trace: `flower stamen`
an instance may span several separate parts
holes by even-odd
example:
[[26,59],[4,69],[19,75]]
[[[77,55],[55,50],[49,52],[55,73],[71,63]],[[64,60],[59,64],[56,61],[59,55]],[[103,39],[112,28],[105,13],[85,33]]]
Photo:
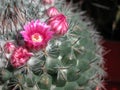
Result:
[[42,42],[43,38],[42,37],[39,33],[36,33],[31,36],[33,42]]

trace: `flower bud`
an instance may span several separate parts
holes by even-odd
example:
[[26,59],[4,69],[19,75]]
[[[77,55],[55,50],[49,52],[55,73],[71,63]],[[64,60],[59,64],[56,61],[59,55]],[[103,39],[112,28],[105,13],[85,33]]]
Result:
[[48,21],[49,26],[50,25],[53,32],[57,35],[64,35],[68,30],[68,24],[66,18],[63,14],[61,14],[51,17]]
[[47,15],[50,17],[55,16],[59,14],[59,10],[58,12],[57,8],[53,7],[51,7],[47,9]]
[[4,49],[5,53],[9,54],[13,52],[15,49],[15,45],[11,42],[7,42],[6,44],[5,42]]
[[12,53],[10,62],[12,66],[16,68],[21,66],[25,64],[33,54],[27,51],[28,50],[21,47],[17,48],[16,48],[13,53]]

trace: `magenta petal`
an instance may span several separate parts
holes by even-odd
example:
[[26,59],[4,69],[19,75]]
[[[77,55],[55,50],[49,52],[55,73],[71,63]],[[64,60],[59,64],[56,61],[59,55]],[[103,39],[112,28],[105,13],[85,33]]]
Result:
[[50,39],[51,39],[53,35],[53,31],[50,31],[50,25],[49,27],[46,23],[42,23],[38,20],[34,21],[32,21],[27,24],[24,26],[24,30],[20,32],[20,33],[24,39],[25,42],[27,43],[26,46],[27,47],[30,49],[37,50],[41,49],[45,47],[46,47],[46,45]]

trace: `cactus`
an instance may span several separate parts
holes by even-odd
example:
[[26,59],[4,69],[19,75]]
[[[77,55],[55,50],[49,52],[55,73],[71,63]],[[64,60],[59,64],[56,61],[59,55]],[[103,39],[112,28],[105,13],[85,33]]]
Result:
[[72,7],[72,3],[67,3],[63,0],[6,0],[0,0],[0,58],[0,84],[2,88],[1,90],[94,90],[97,86],[101,89],[103,87],[102,83],[103,81],[104,71],[102,67],[103,63],[102,56],[102,49],[99,43],[100,39],[97,33],[91,29],[94,29],[88,26],[88,22],[82,21],[82,17],[79,12],[74,12],[74,8]]

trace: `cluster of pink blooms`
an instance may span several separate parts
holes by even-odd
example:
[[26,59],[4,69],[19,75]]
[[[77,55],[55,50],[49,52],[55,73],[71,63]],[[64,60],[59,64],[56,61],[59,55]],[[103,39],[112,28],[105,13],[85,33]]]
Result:
[[[20,33],[22,36],[24,40],[25,44],[25,48],[21,47],[22,46],[16,48],[15,45],[10,42],[6,43],[4,46],[5,52],[9,53],[11,52],[12,54],[10,60],[11,65],[16,68],[24,65],[30,58],[33,54],[29,52],[32,51],[38,51],[46,47],[48,43],[53,37],[57,35],[57,36],[61,36],[65,34],[68,30],[68,24],[66,18],[66,16],[59,12],[56,7],[53,6],[51,7],[46,10],[46,14],[47,14],[49,18],[46,23],[45,21],[44,23],[39,20],[33,21],[35,20],[33,20],[29,22],[25,25],[24,25],[23,29]],[[50,4],[54,2],[54,0],[43,0],[44,2],[45,3]]]

